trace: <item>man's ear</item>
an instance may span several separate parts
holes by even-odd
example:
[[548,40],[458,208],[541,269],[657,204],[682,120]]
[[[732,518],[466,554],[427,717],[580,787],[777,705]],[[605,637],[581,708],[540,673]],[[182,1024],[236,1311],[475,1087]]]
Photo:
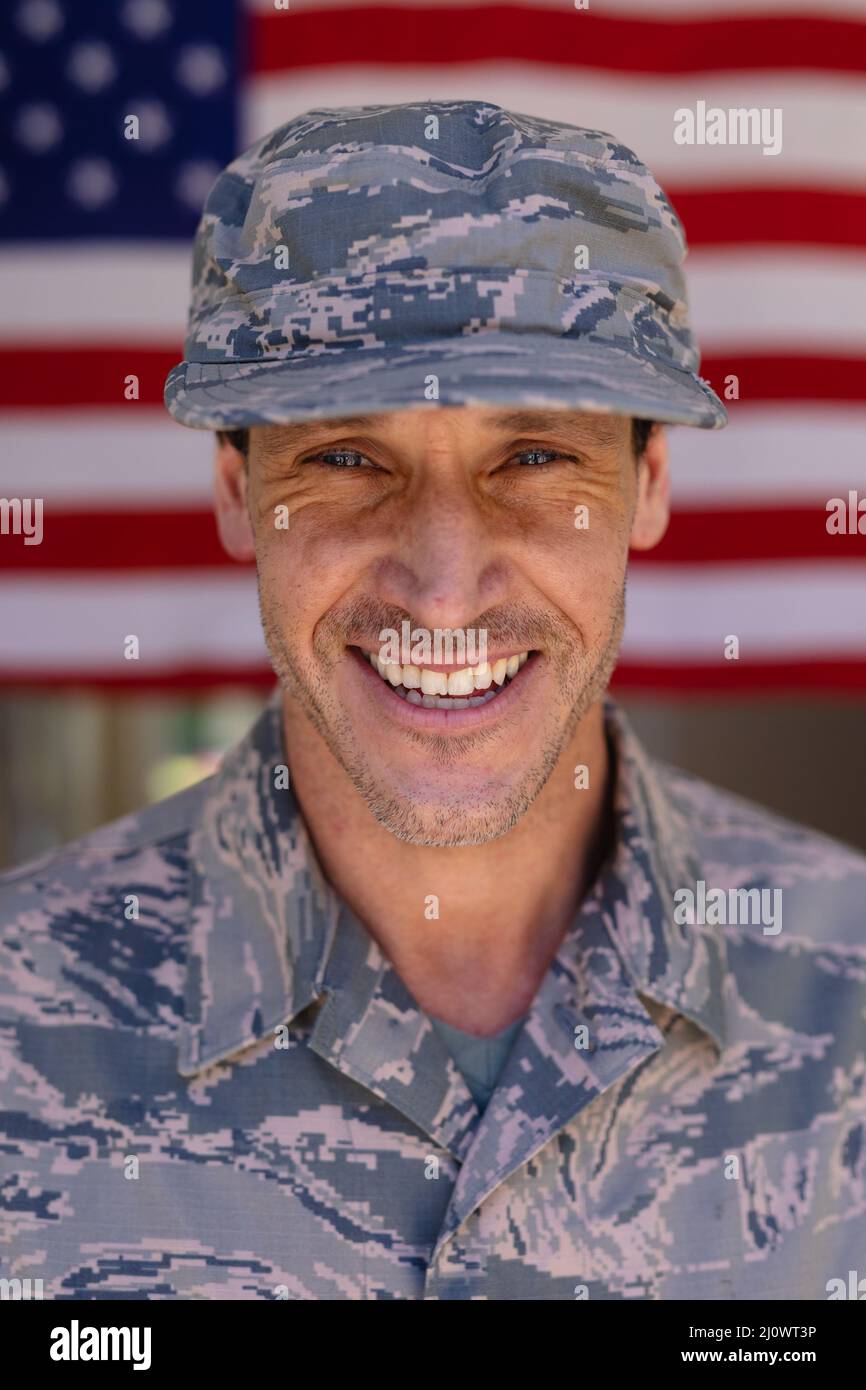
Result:
[[223,547],[233,560],[246,562],[255,558],[254,538],[247,505],[248,471],[243,454],[225,436],[217,437],[214,482],[214,507],[218,530]]
[[630,547],[639,550],[651,549],[660,542],[667,529],[670,515],[670,481],[668,461],[668,444],[664,426],[657,422],[652,426],[645,448],[638,465],[638,493],[630,536]]

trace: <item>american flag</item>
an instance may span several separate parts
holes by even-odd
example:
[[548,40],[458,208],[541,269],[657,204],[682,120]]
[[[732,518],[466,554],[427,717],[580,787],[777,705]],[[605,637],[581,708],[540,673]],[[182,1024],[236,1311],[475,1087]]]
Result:
[[[222,555],[209,507],[212,436],[173,424],[162,408],[163,377],[181,355],[192,238],[205,193],[219,168],[254,139],[308,108],[443,98],[484,99],[513,110],[613,132],[649,165],[681,214],[691,249],[686,265],[704,376],[721,395],[731,375],[740,383],[725,431],[670,430],[675,516],[659,549],[634,556],[618,687],[652,689],[865,688],[866,684],[866,534],[829,532],[827,503],[866,497],[866,0],[588,0],[526,0],[521,4],[404,3],[389,5],[213,0],[8,0],[0,25],[0,369],[2,496],[43,500],[43,543],[1,534],[0,682],[150,687],[272,681],[258,622],[254,573]],[[677,144],[675,112],[707,107],[781,110],[783,149],[768,156],[759,144]],[[728,635],[739,638],[739,661],[721,657]],[[139,639],[140,660],[123,659],[127,636]],[[138,118],[138,139],[126,138],[130,114]]]

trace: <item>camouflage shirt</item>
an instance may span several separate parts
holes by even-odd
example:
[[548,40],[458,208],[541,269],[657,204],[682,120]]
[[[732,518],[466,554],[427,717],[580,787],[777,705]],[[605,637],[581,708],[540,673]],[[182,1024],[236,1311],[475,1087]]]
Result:
[[[615,845],[542,983],[482,1116],[437,1031],[358,920],[324,880],[285,776],[279,704],[274,700],[213,778],[16,871],[1,880],[3,946],[0,982],[0,1276],[43,1281],[45,1298],[548,1299],[827,1299],[828,1280],[866,1274],[866,858],[648,758],[613,703],[605,711],[615,757]],[[676,893],[780,889],[785,913],[778,925],[681,925]]]

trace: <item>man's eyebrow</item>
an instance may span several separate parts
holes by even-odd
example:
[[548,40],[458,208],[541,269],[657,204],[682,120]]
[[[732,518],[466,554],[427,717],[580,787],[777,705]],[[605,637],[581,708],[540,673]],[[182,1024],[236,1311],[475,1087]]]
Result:
[[278,432],[274,435],[265,434],[262,443],[265,453],[271,449],[278,451],[313,438],[320,433],[329,434],[341,429],[371,429],[382,425],[388,418],[387,413],[323,418],[317,417],[304,420],[299,422],[269,427]]
[[[589,416],[565,409],[548,411],[520,411],[492,415],[487,426],[499,434],[522,435],[554,433],[585,443],[596,443],[603,447],[617,444],[622,436],[618,424],[612,417],[600,414]],[[269,427],[276,432],[273,436],[266,434],[262,442],[264,453],[277,452],[313,440],[320,434],[331,434],[340,430],[387,429],[392,417],[390,412],[348,416],[316,417],[298,422]]]
[[621,434],[619,423],[610,417],[600,414],[589,417],[564,409],[550,412],[513,412],[490,419],[490,427],[502,433],[519,434],[556,433],[603,445],[612,445],[620,442]]

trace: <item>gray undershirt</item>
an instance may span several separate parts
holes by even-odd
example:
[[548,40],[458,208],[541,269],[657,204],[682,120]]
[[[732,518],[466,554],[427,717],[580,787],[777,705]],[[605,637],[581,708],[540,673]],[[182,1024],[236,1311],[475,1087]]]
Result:
[[464,1078],[472,1096],[480,1110],[484,1110],[495,1088],[503,1066],[514,1042],[525,1021],[525,1015],[492,1037],[475,1037],[432,1016],[430,1020]]

